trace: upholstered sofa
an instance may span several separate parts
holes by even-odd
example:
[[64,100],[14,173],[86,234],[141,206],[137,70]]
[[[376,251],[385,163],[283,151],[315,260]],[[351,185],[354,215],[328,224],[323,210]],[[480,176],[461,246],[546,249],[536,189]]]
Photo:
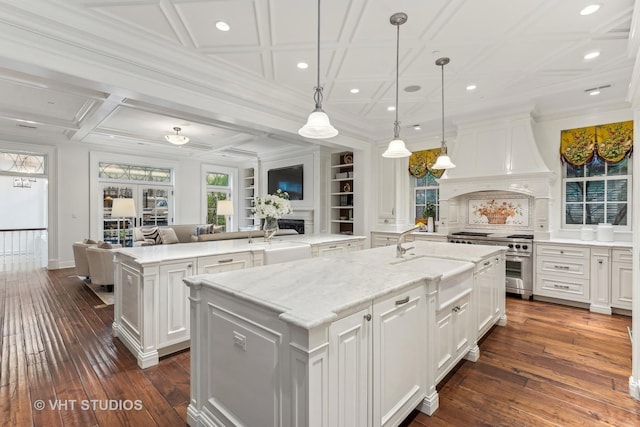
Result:
[[[263,236],[263,232],[259,230],[251,231],[221,232],[221,228],[214,226],[210,227],[211,232],[200,234],[198,228],[204,228],[206,227],[198,224],[189,224],[185,225],[174,225],[162,227],[157,227],[158,231],[158,237],[154,234],[150,227],[142,227],[134,230],[134,246],[144,246],[156,244],[186,243],[195,242],[225,240],[238,239],[242,239],[251,237],[256,238]],[[298,234],[295,230],[283,229],[277,232],[276,235],[285,235]],[[175,234],[175,238],[171,235],[167,237],[166,229],[171,228]],[[163,230],[165,231],[163,236]]]
[[84,241],[80,242],[76,242],[72,244],[75,265],[75,269],[78,276],[84,277],[88,280],[91,276],[86,252],[87,248],[96,246],[97,242],[90,240],[85,239]]
[[109,292],[113,290],[114,278],[113,253],[114,250],[122,246],[118,244],[101,244],[86,248],[86,253],[92,284],[106,286]]

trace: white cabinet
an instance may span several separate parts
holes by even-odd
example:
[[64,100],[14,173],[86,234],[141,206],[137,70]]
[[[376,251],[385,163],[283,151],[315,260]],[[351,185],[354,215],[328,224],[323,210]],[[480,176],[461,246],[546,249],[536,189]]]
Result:
[[319,257],[331,255],[344,253],[363,249],[363,240],[353,240],[349,241],[339,241],[327,243],[317,244],[311,244],[311,252],[313,257]]
[[259,222],[253,213],[253,208],[255,199],[257,192],[257,188],[256,169],[253,167],[243,169],[243,190],[243,196],[241,199],[241,207],[239,216],[240,221],[239,223],[241,227],[253,228],[256,223],[259,224]]
[[472,315],[470,307],[470,295],[467,294],[436,313],[436,322],[435,335],[430,345],[436,346],[434,365],[436,376],[435,384],[441,380],[470,349],[472,340],[471,333],[471,325]]
[[329,399],[329,426],[348,427],[370,426],[372,414],[369,407],[371,380],[371,324],[371,307],[331,323],[329,330],[329,377],[336,380],[330,382]]
[[442,242],[446,243],[447,241],[447,235],[445,234],[427,233],[421,232],[417,232],[419,233],[412,233],[413,240],[418,241],[427,241]]
[[534,294],[544,296],[569,300],[579,302],[590,302],[590,296],[590,248],[585,246],[574,246],[547,243],[536,245],[536,278],[534,284]]
[[473,300],[474,298],[476,333],[478,340],[488,332],[492,326],[497,323],[504,312],[505,276],[505,266],[504,255],[499,255],[482,261],[476,266]]
[[632,310],[632,249],[616,249],[612,249],[611,276],[611,303],[612,307],[624,309],[628,310]]
[[427,324],[426,299],[424,287],[420,286],[374,303],[371,307],[331,323],[329,330],[329,365],[330,373],[329,418],[331,426],[386,426],[397,425],[417,407],[425,396],[427,360],[426,350]]
[[156,321],[157,322],[158,340],[155,346],[159,349],[183,342],[190,338],[190,331],[189,290],[182,281],[185,277],[193,275],[195,271],[195,259],[189,259],[165,264],[160,266],[159,273],[158,299],[159,303]]
[[377,426],[396,426],[414,410],[426,395],[427,345],[427,310],[425,290],[422,285],[413,289],[375,303],[373,307],[373,382],[374,386],[373,401],[373,424]]
[[382,247],[392,245],[396,245],[400,233],[373,232],[371,232],[371,248]]
[[590,311],[597,312],[604,314],[611,314],[610,287],[610,278],[611,276],[609,248],[595,247],[591,249],[590,276],[591,302]]
[[198,260],[197,274],[206,274],[237,270],[252,267],[253,265],[253,257],[251,252],[240,252],[221,255],[216,255],[199,257]]

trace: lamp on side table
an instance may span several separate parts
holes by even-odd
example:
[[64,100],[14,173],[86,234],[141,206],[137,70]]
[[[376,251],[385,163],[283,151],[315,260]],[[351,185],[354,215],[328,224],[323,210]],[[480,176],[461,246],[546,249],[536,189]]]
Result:
[[225,231],[231,231],[228,226],[228,222],[226,217],[234,214],[233,203],[231,200],[218,200],[217,204],[217,208],[216,215],[225,217]]
[[[122,243],[122,239],[120,233],[120,219],[135,217],[137,216],[134,202],[133,198],[114,198],[112,204],[111,218],[118,218],[118,244],[119,242],[123,247],[127,245]],[[125,241],[126,244],[126,238]]]

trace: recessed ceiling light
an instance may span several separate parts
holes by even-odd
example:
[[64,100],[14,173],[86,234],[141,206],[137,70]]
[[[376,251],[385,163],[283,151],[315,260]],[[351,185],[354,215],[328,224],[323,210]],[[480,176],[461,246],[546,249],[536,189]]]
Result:
[[417,85],[411,85],[404,88],[404,91],[407,92],[411,93],[412,92],[416,92],[420,90],[421,88],[421,86]]
[[600,94],[600,90],[596,89],[589,92],[590,97],[591,96],[599,95]]
[[417,131],[421,130],[421,126],[418,124],[414,124],[416,125],[413,125],[414,130]]
[[580,11],[580,15],[585,16],[590,15],[594,13],[599,10],[600,6],[599,4],[594,4],[587,6]]
[[590,52],[584,55],[584,59],[586,60],[590,60],[596,58],[600,55],[600,52],[598,51],[593,51],[595,52]]
[[472,91],[476,89],[478,87],[474,84],[469,84],[471,85],[466,86],[466,90],[468,91]]
[[396,107],[395,109],[395,106],[388,106],[387,109],[387,111],[395,111]]
[[350,93],[355,94],[359,93],[359,89],[357,88],[352,88],[351,90],[350,88]]
[[309,65],[307,64],[309,63],[304,62],[300,62],[296,64],[299,69],[307,69]]
[[230,28],[229,24],[223,21],[217,21],[215,25],[217,29],[221,31],[226,32],[230,30]]

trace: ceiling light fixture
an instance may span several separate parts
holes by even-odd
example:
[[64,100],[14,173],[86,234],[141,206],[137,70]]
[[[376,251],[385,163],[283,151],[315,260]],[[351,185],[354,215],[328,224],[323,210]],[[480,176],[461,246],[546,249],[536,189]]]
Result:
[[580,11],[580,15],[585,16],[590,15],[594,13],[599,10],[600,6],[599,4],[594,4],[587,6]]
[[318,12],[317,21],[318,25],[317,34],[317,83],[314,94],[315,108],[313,112],[309,116],[307,122],[298,132],[303,137],[318,139],[324,139],[333,137],[338,135],[338,130],[331,125],[328,115],[322,110],[323,89],[320,85],[320,0],[318,0]]
[[442,133],[441,150],[440,154],[435,163],[432,167],[434,169],[450,169],[457,167],[452,162],[447,153],[447,149],[446,144],[444,130],[444,66],[450,62],[450,59],[446,57],[443,57],[436,60],[435,64],[441,67],[442,73]]
[[588,93],[591,96],[595,96],[600,94],[601,93],[600,90],[596,89],[593,90]]
[[304,62],[301,62],[297,63],[297,68],[302,69],[307,69],[308,67],[308,63]]
[[388,106],[387,109],[387,111],[396,111],[396,107],[394,106]]
[[476,89],[478,87],[474,84],[469,84],[471,85],[466,86],[466,90],[468,91],[472,91]]
[[172,144],[177,145],[183,145],[189,142],[190,139],[188,137],[181,135],[179,135],[179,131],[181,131],[181,127],[173,127],[173,130],[177,133],[173,134],[165,135],[165,139]]
[[400,25],[404,24],[407,20],[407,14],[401,12],[393,14],[390,18],[390,24],[397,26],[397,39],[396,62],[396,80],[395,103],[394,139],[389,143],[386,151],[382,155],[383,157],[390,158],[399,158],[408,157],[412,154],[406,147],[404,142],[400,138],[400,123],[398,120],[398,98],[399,76],[399,33]]
[[217,29],[223,32],[226,32],[230,30],[230,28],[229,24],[223,21],[217,21],[215,25]]
[[590,52],[584,55],[584,59],[587,60],[589,60],[597,58],[599,55],[600,57],[600,52],[598,51],[592,51],[594,52]]
[[359,89],[357,88],[352,88],[351,90],[350,88],[350,93],[355,94],[359,93]]

